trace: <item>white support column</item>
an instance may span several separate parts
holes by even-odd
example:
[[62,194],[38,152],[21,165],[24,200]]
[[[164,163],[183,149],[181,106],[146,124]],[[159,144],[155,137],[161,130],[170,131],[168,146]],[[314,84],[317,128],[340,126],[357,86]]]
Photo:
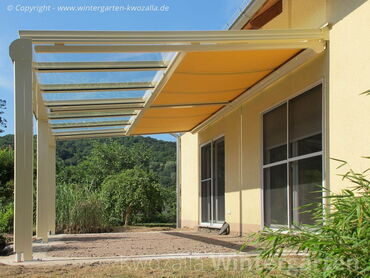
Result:
[[37,125],[38,129],[37,136],[37,202],[36,225],[36,233],[37,237],[42,239],[43,242],[48,242],[48,220],[50,212],[49,201],[51,197],[50,191],[51,185],[51,170],[49,165],[51,164],[50,158],[49,137],[49,133],[48,124],[46,120],[38,119]]
[[14,73],[15,127],[15,160],[14,165],[15,169],[14,180],[14,247],[16,254],[16,260],[20,262],[23,253],[23,260],[32,260],[32,243],[33,221],[33,143],[32,145],[33,137],[32,90],[32,42],[28,39],[17,39],[10,46],[9,52],[11,58],[14,63]]
[[51,136],[49,146],[48,145],[49,149],[48,155],[49,153],[49,167],[50,171],[49,180],[49,200],[48,221],[48,232],[52,235],[56,234],[55,233],[56,215],[56,208],[55,204],[56,200],[56,144],[54,136]]

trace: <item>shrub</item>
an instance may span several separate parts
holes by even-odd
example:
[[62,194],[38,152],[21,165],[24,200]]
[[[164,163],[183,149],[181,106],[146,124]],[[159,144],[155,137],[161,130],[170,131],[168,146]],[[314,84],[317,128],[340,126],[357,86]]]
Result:
[[57,186],[57,191],[56,214],[57,230],[61,232],[80,233],[102,232],[108,230],[105,219],[103,204],[98,193],[90,189],[87,185],[81,184],[63,184]]
[[[262,244],[265,248],[260,255],[264,260],[270,260],[274,258],[280,258],[284,251],[294,250],[296,252],[303,252],[308,254],[308,258],[307,262],[301,270],[294,276],[311,277],[369,277],[370,273],[370,246],[369,242],[370,236],[370,182],[366,175],[366,171],[362,173],[357,173],[352,170],[343,175],[343,179],[351,183],[352,187],[344,190],[339,194],[332,193],[327,197],[328,205],[317,207],[314,211],[315,225],[309,225],[297,227],[292,230],[286,230],[282,229],[277,231],[267,230],[257,235],[257,242]],[[263,269],[264,274],[268,273],[272,270],[277,267],[277,263]]]
[[8,204],[3,206],[0,202],[0,234],[5,233],[9,233],[12,231],[13,223],[13,209],[14,211],[13,205],[14,207],[13,203],[8,203]]
[[108,229],[105,222],[103,205],[100,198],[98,194],[93,192],[89,194],[86,198],[76,203],[73,207],[71,211],[70,224],[70,231],[76,233],[81,233],[102,232]]
[[133,169],[125,170],[119,174],[110,176],[103,182],[101,192],[106,211],[109,213],[109,222],[114,225],[125,223],[127,225],[136,221],[140,222],[144,221],[154,215],[162,209],[161,193],[157,179],[153,174],[137,167]]

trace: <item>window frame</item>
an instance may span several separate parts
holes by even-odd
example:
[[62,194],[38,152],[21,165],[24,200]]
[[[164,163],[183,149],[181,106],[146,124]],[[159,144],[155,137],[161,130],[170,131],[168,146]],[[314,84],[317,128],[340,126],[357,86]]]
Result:
[[[326,158],[325,160],[326,149],[326,90],[324,78],[319,80],[300,90],[265,110],[260,113],[260,121],[261,125],[260,136],[260,178],[261,182],[260,189],[261,205],[260,209],[261,215],[261,230],[269,226],[265,226],[265,213],[264,209],[265,205],[264,190],[264,169],[283,164],[287,165],[287,221],[288,225],[270,225],[270,229],[276,230],[282,228],[293,228],[292,221],[291,201],[289,196],[291,187],[289,176],[289,166],[291,162],[314,157],[321,156],[322,162],[322,187],[326,189]],[[319,85],[321,85],[321,101],[322,105],[321,118],[321,130],[322,150],[316,152],[299,156],[289,157],[290,153],[289,140],[289,101],[305,93]],[[264,115],[284,104],[287,104],[287,118],[286,116],[287,126],[286,138],[287,146],[287,159],[280,161],[267,164],[264,164]],[[322,197],[322,206],[324,207],[327,201],[326,200],[327,192],[323,190]]]
[[[211,180],[211,197],[210,208],[211,206],[210,216],[211,220],[213,218],[213,214],[218,212],[212,211],[214,199],[214,193],[212,189],[214,184],[214,161],[213,163],[214,155],[214,148],[213,144],[221,139],[224,141],[225,151],[225,161],[226,159],[226,146],[225,141],[226,143],[225,135],[221,134],[211,139],[206,141],[199,145],[198,159],[199,163],[199,176],[198,189],[199,195],[198,193],[199,211],[198,215],[199,219],[199,223],[198,221],[200,227],[219,228],[224,224],[222,223],[213,221],[207,222],[202,222],[202,197],[201,193],[202,187],[202,182],[209,180]],[[202,148],[210,144],[211,146],[211,178],[202,179]],[[226,161],[225,163],[225,169],[226,167]],[[226,169],[225,172],[226,175]],[[226,189],[226,183],[225,186]],[[226,215],[226,210],[225,213]]]

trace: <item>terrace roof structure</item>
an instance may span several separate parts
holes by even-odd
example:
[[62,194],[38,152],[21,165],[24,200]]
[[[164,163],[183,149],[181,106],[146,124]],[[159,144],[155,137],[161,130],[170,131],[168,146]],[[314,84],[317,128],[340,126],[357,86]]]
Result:
[[19,31],[20,38],[10,45],[10,55],[14,63],[15,79],[15,214],[14,231],[16,260],[32,259],[32,223],[33,153],[32,149],[33,129],[33,114],[36,118],[38,131],[37,146],[37,235],[47,242],[47,234],[55,230],[55,140],[61,140],[196,131],[230,111],[238,104],[260,92],[264,88],[324,50],[328,39],[326,28],[314,30],[261,30],[132,32],[58,31]]
[[50,31],[20,31],[21,40],[31,40],[34,57],[32,68],[35,93],[34,113],[36,118],[46,116],[52,134],[57,140],[93,137],[183,132],[191,130],[235,99],[262,79],[303,50],[308,48],[320,53],[325,47],[325,33],[321,30],[243,30],[238,31],[128,32]]

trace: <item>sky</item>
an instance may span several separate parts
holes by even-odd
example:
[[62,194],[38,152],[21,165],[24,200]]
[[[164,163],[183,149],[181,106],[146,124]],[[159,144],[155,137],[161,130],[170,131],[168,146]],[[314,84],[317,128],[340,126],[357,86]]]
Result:
[[[0,0],[0,99],[5,99],[7,103],[4,116],[8,123],[4,134],[14,133],[13,108],[14,104],[13,97],[13,68],[8,52],[9,43],[18,38],[18,30],[88,30],[117,31],[186,30],[222,30],[228,27],[246,6],[249,0],[143,0],[63,0]],[[172,135],[154,135],[153,137],[158,139],[174,141]],[[147,11],[139,11],[144,5]],[[70,11],[74,9],[80,11]]]

